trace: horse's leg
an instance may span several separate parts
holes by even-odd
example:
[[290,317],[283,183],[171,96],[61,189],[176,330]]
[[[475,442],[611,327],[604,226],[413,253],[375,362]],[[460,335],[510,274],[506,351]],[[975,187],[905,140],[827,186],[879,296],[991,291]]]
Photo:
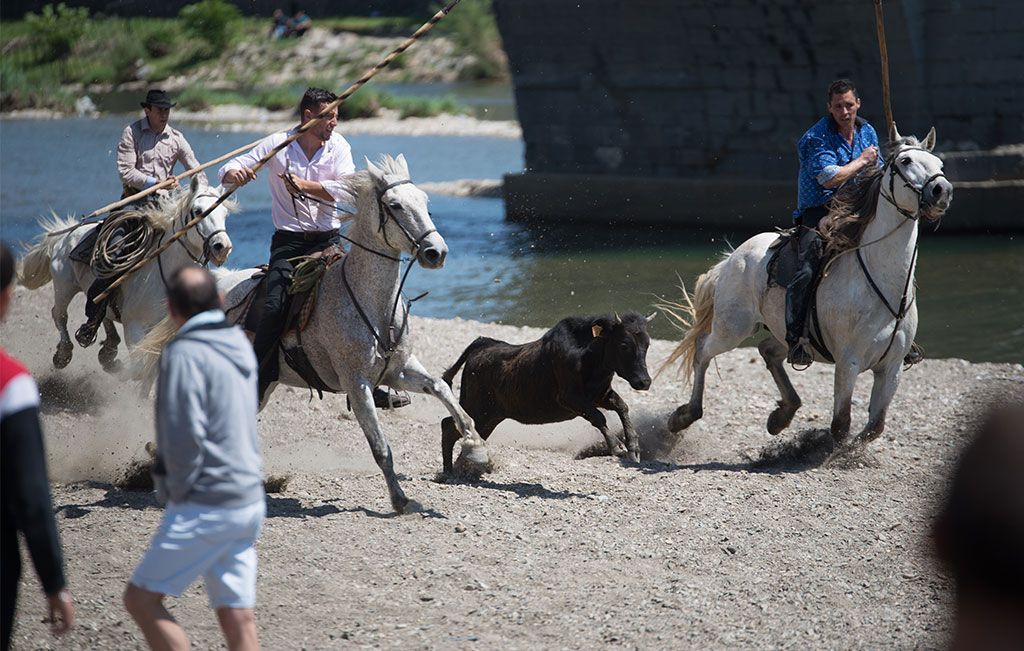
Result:
[[414,356],[410,356],[402,369],[390,378],[389,385],[395,388],[431,395],[441,401],[448,411],[456,428],[462,435],[462,450],[460,455],[475,464],[484,465],[488,464],[489,460],[484,442],[475,430],[473,420],[459,405],[447,383],[431,376]]
[[105,371],[109,373],[116,373],[120,371],[123,366],[117,358],[118,349],[121,339],[117,332],[115,323],[108,316],[103,321],[105,337],[98,352],[98,359]]
[[831,423],[830,432],[837,447],[845,441],[849,434],[851,417],[852,398],[859,369],[856,363],[851,361],[837,361],[835,368],[834,389],[834,399],[833,418]]
[[789,379],[783,363],[787,354],[787,348],[770,333],[767,338],[761,341],[758,346],[759,351],[781,394],[781,398],[776,409],[770,415],[767,422],[767,430],[772,435],[776,435],[789,426],[795,413],[801,405],[801,401]]
[[610,389],[598,406],[607,409],[615,411],[618,415],[623,426],[624,433],[629,457],[633,462],[640,462],[639,437],[629,417],[629,410],[628,406],[618,393]]
[[382,431],[373,401],[371,384],[365,380],[357,380],[356,384],[347,394],[352,411],[366,437],[375,460],[384,475],[393,509],[398,513],[404,513],[409,501],[399,484],[394,468],[392,452],[385,436]]
[[857,435],[856,439],[857,443],[867,443],[879,437],[884,432],[886,413],[889,405],[899,384],[902,371],[900,363],[896,363],[887,368],[877,369],[873,372],[873,382],[869,408],[869,418],[864,430]]
[[[442,433],[442,439],[441,443],[442,449],[443,473],[448,474],[453,473],[453,453],[455,444],[462,436],[455,425],[454,417],[449,416],[444,418],[441,423]],[[475,420],[475,428],[481,439],[486,440],[500,422],[502,420],[492,421],[487,421]]]
[[60,338],[52,360],[55,368],[62,369],[66,367],[72,359],[74,347],[67,327],[68,319],[68,307],[71,300],[77,293],[77,288],[73,286],[65,286],[55,276],[54,281],[54,304],[51,310],[51,315],[59,334]]
[[706,372],[712,359],[718,355],[733,349],[752,333],[755,323],[754,313],[745,308],[735,309],[731,313],[716,308],[713,326],[710,333],[696,339],[693,366],[693,384],[689,402],[676,409],[669,420],[669,428],[674,434],[686,428],[703,416],[703,395]]

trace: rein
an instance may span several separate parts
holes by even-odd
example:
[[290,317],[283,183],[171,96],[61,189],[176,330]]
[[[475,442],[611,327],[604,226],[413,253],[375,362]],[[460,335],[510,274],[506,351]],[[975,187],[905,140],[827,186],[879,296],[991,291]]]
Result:
[[[889,191],[888,195],[879,187],[879,195],[886,200],[906,219],[883,236],[871,241],[841,252],[828,261],[822,273],[822,277],[826,276],[832,264],[845,253],[855,252],[860,267],[869,285],[895,320],[894,326],[886,348],[878,360],[885,359],[892,347],[900,326],[910,308],[916,299],[916,295],[908,301],[908,296],[918,253],[917,242],[911,259],[898,308],[893,308],[871,275],[862,256],[861,249],[886,239],[905,225],[907,221],[919,222],[920,208],[927,187],[938,178],[946,178],[941,170],[926,179],[920,188],[916,187],[895,162],[898,154],[911,149],[932,153],[921,147],[905,147],[894,153],[883,167],[883,173],[887,168],[891,168],[889,176]],[[901,207],[894,199],[894,185],[896,174],[903,180],[904,185],[918,196],[918,210],[912,212]],[[825,346],[822,338],[821,345]]]
[[[424,239],[431,234],[437,232],[435,227],[426,230],[416,239],[411,234],[394,215],[383,200],[384,195],[391,189],[400,185],[413,183],[408,178],[390,184],[377,193],[377,198],[379,213],[379,231],[388,245],[395,249],[388,239],[385,227],[389,219],[394,222],[412,246],[413,257],[402,274],[393,304],[387,329],[378,332],[364,309],[359,302],[347,278],[346,267],[348,256],[343,257],[341,268],[341,274],[344,287],[357,312],[376,342],[385,361],[384,367],[374,385],[378,386],[386,373],[391,359],[397,351],[408,328],[408,319],[412,303],[426,296],[428,291],[408,300],[401,324],[395,335],[395,321],[399,303],[403,300],[402,291]],[[392,261],[401,263],[402,259],[374,249],[342,235],[343,239],[371,253]]]

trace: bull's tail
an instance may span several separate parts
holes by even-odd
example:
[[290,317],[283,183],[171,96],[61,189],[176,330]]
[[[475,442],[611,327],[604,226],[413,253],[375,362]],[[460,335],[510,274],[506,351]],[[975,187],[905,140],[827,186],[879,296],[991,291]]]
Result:
[[464,364],[474,346],[472,344],[466,348],[456,362],[442,374],[443,381],[452,389],[454,378]]
[[684,334],[683,338],[659,369],[658,374],[677,362],[680,370],[692,368],[698,342],[711,331],[714,314],[714,296],[716,284],[725,260],[722,260],[706,272],[698,277],[692,297],[680,280],[680,287],[683,296],[681,302],[663,301],[656,305]]
[[39,223],[44,232],[35,245],[28,249],[17,265],[17,274],[19,283],[26,288],[33,290],[44,286],[52,280],[52,275],[50,266],[54,249],[61,240],[61,233],[52,234],[57,231],[62,231],[75,225],[77,221],[72,218],[61,218],[53,214],[50,218],[41,219]]
[[461,355],[453,365],[443,373],[442,378],[451,389],[454,378],[467,360],[470,354],[482,346],[487,345],[495,341],[486,337],[478,337],[465,349]]

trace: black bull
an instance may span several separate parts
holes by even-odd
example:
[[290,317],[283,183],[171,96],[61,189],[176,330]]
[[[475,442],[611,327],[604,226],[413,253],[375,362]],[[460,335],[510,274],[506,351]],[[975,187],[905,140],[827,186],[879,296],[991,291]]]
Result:
[[[450,385],[461,367],[465,366],[460,393],[460,404],[473,419],[480,436],[486,440],[500,422],[508,418],[527,424],[555,423],[582,417],[600,430],[608,446],[609,453],[639,461],[639,440],[629,417],[627,404],[610,386],[615,373],[637,390],[647,390],[652,382],[645,363],[650,341],[646,325],[654,315],[646,318],[633,312],[621,316],[569,317],[561,320],[539,340],[519,345],[484,337],[477,338],[441,377]],[[442,420],[442,456],[445,472],[452,472],[453,445],[460,437],[451,417]],[[597,408],[615,410],[623,425],[627,446],[609,432],[605,417]]]

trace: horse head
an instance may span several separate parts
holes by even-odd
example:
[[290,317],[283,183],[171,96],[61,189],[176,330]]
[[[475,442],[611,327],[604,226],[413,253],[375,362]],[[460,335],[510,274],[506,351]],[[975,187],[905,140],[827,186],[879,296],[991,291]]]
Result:
[[883,196],[894,204],[904,216],[915,217],[919,214],[932,221],[936,221],[946,212],[952,201],[953,187],[943,174],[943,161],[932,152],[936,141],[934,126],[923,141],[918,141],[914,136],[901,137],[894,123],[892,129],[892,141],[882,180]]
[[[227,215],[235,208],[236,202],[228,200],[215,208],[193,228],[188,230],[184,238],[191,256],[200,260],[207,260],[218,266],[224,265],[232,250],[233,246],[226,230]],[[219,187],[213,188],[207,187],[200,189],[198,177],[194,176],[190,185],[188,198],[183,204],[182,222],[189,222],[207,210],[220,198],[223,190]]]
[[405,156],[400,154],[395,158],[384,155],[377,165],[366,159],[367,170],[375,193],[379,222],[377,230],[382,241],[389,249],[405,252],[416,257],[421,266],[428,269],[436,269],[443,266],[448,250],[446,243],[436,229],[429,213],[427,194],[412,183]]

